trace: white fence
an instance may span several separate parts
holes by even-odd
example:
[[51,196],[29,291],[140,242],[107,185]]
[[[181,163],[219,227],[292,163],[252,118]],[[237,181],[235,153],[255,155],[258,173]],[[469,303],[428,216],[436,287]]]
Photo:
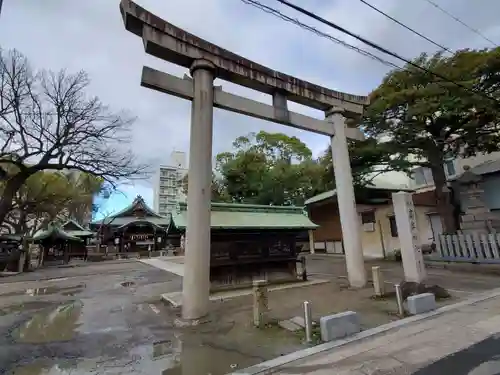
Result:
[[440,260],[464,262],[483,263],[500,263],[500,234],[493,233],[489,234],[465,234],[439,235],[436,245],[437,255]]

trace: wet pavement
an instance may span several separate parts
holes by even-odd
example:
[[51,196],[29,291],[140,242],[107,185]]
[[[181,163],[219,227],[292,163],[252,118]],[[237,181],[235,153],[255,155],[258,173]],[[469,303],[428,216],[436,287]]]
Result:
[[[221,375],[242,367],[246,367],[281,354],[279,350],[261,349],[250,344],[237,345],[223,338],[235,336],[234,323],[229,319],[216,319],[218,325],[180,331],[172,324],[180,312],[163,304],[159,299],[160,293],[181,290],[181,277],[135,262],[124,262],[119,265],[113,264],[113,272],[107,272],[103,265],[89,265],[85,273],[82,266],[73,274],[66,268],[59,273],[55,269],[41,270],[27,274],[7,278],[9,282],[0,282],[0,374],[32,375],[97,374],[200,375],[204,374]],[[300,342],[292,338],[298,344],[282,349],[288,352],[299,348]]]
[[[0,279],[0,374],[35,375],[125,374],[172,375],[222,375],[304,348],[301,337],[279,329],[271,324],[262,331],[252,328],[251,296],[214,303],[210,323],[188,329],[180,330],[173,325],[180,312],[160,302],[160,294],[181,291],[182,277],[135,261],[120,261],[85,265],[78,267],[50,268]],[[346,290],[340,294],[329,284],[310,288],[297,288],[273,293],[269,305],[278,318],[288,318],[299,313],[304,298],[313,298],[310,291],[314,291],[321,300],[327,294],[342,298],[342,306],[335,307],[343,311],[360,299],[359,292]],[[430,276],[448,288],[457,288],[466,296],[478,290],[486,290],[497,286],[499,278],[482,275],[462,275],[443,270],[433,270]],[[333,278],[346,275],[342,259],[309,256],[308,265],[310,272]],[[395,319],[383,311],[373,314],[373,304],[369,298],[370,290],[366,289],[366,310],[358,306],[368,328]],[[401,265],[383,264],[388,278],[400,279]],[[323,305],[312,299],[316,314],[332,311],[332,303]]]

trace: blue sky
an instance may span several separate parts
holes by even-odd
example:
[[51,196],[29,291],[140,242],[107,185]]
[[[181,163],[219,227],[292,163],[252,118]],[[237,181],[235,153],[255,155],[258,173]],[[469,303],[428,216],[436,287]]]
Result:
[[[154,166],[167,162],[172,149],[189,152],[190,102],[140,87],[140,74],[144,64],[182,77],[186,70],[146,55],[140,39],[125,30],[118,8],[119,0],[42,0],[5,0],[0,19],[0,45],[5,49],[16,48],[27,56],[34,67],[54,70],[87,71],[92,81],[88,94],[97,95],[114,110],[125,109],[138,117],[133,130],[131,146],[138,159]],[[137,0],[139,4],[170,22],[214,43],[272,68],[327,87],[355,94],[366,95],[379,84],[389,68],[360,54],[273,17],[238,0]],[[303,6],[408,58],[412,58],[423,52],[435,52],[435,46],[400,27],[356,0],[294,0],[296,4]],[[370,0],[372,4],[449,48],[491,47],[486,41],[422,0]],[[329,138],[227,112],[216,110],[214,116],[214,132],[213,153],[230,150],[232,141],[238,136],[261,130],[284,133],[300,137],[317,155],[328,146]],[[469,0],[435,0],[442,6],[500,44],[500,2],[496,0],[481,0],[479,6]],[[122,208],[139,194],[152,204],[152,187],[149,181],[121,187],[107,202],[103,211],[112,211]],[[350,43],[361,46],[358,42],[280,6],[275,0],[260,0],[266,4],[278,8],[286,13]],[[225,89],[270,104],[271,97],[217,79],[215,83]],[[323,113],[292,104],[290,109],[320,118]]]
[[122,209],[131,203],[137,195],[141,195],[149,206],[153,208],[153,191],[151,187],[140,184],[125,184],[117,187],[117,189],[106,199],[101,196],[95,198],[94,202],[99,207],[93,218],[95,220],[101,219],[108,216],[113,213]]

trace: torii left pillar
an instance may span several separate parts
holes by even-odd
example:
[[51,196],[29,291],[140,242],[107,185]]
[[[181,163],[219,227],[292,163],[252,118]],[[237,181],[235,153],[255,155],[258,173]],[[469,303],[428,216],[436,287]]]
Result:
[[192,101],[190,139],[187,208],[187,227],[185,248],[182,306],[182,318],[187,321],[193,321],[201,318],[208,314],[210,281],[209,277],[210,269],[210,210],[211,200],[213,115],[213,110],[215,67],[211,62],[204,60],[195,60],[190,69],[193,80],[194,96]]

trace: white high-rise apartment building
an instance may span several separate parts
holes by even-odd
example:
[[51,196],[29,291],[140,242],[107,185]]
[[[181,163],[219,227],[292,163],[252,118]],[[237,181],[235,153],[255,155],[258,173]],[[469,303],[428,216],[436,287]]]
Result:
[[154,185],[154,210],[164,217],[175,211],[178,202],[186,199],[182,186],[182,181],[187,173],[186,153],[178,151],[172,151],[170,158],[170,163],[167,165],[160,165],[155,176]]

